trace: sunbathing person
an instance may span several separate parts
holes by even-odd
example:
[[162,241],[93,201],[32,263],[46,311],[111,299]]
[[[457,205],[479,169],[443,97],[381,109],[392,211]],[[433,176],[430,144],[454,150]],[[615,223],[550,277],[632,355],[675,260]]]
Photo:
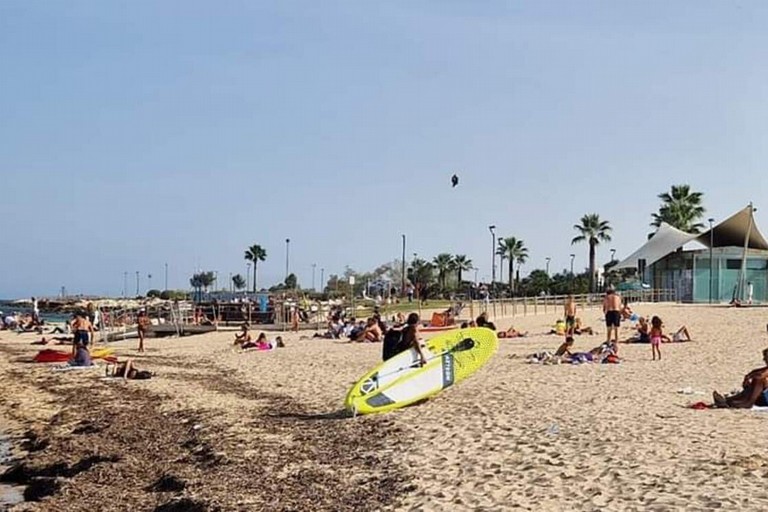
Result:
[[662,337],[662,341],[667,342],[683,342],[692,341],[692,336],[691,338],[690,332],[686,325],[683,325],[673,334],[671,340],[669,337],[665,336]]
[[366,326],[363,330],[353,341],[360,342],[381,342],[383,335],[382,331],[375,317],[372,317],[368,319]]
[[146,370],[140,370],[134,366],[132,360],[128,359],[127,361],[120,363],[113,364],[108,364],[106,370],[106,376],[111,377],[122,377],[123,379],[140,380],[151,378],[154,374]]
[[265,333],[261,332],[257,338],[255,342],[249,339],[247,342],[242,343],[241,347],[242,349],[255,348],[262,349],[267,349],[272,348],[268,341]]
[[742,385],[742,391],[737,394],[725,397],[716,391],[713,392],[713,397],[716,407],[727,408],[750,408],[755,405],[762,406],[768,406],[768,364],[768,348],[762,351],[763,360],[766,364],[766,366],[751,371],[744,377]]
[[495,324],[488,320],[487,312],[483,312],[477,317],[475,322],[477,327],[483,327],[488,328],[495,331],[496,329]]
[[590,327],[584,326],[581,320],[578,316],[575,320],[575,324],[573,329],[573,333],[577,335],[586,334],[591,335],[595,334],[594,330]]
[[244,323],[241,327],[241,332],[235,335],[234,345],[242,345],[245,343],[249,343],[253,340],[249,331],[249,327],[247,323]]
[[528,332],[521,332],[515,329],[514,326],[510,326],[506,331],[499,331],[496,335],[500,338],[510,338],[523,337],[527,336]]
[[78,344],[75,348],[73,358],[69,360],[68,364],[71,366],[82,366],[84,367],[93,365],[89,352],[85,344]]

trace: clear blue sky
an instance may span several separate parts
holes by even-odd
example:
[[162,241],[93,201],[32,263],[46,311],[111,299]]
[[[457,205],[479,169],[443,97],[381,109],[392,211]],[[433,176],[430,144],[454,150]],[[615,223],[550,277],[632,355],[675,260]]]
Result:
[[[262,2],[49,1],[5,0],[0,2],[0,211],[2,221],[0,297],[55,295],[63,284],[72,293],[121,294],[124,271],[130,271],[129,290],[135,287],[135,270],[141,271],[142,291],[151,272],[155,287],[162,285],[164,262],[169,262],[170,287],[186,287],[195,268],[245,273],[244,248],[258,242],[269,252],[259,282],[268,285],[284,278],[285,238],[291,238],[291,270],[309,287],[313,262],[328,275],[349,266],[362,272],[401,255],[401,233],[408,234],[407,254],[430,258],[441,252],[466,254],[480,267],[479,278],[490,277],[491,223],[500,235],[521,237],[531,252],[524,274],[552,258],[551,271],[567,268],[571,251],[577,253],[576,268],[587,265],[587,246],[570,246],[574,225],[584,213],[597,213],[614,226],[614,242],[599,248],[598,261],[607,261],[611,246],[624,257],[644,242],[659,193],[680,182],[704,193],[707,213],[720,220],[754,200],[759,224],[768,231],[768,31],[768,5],[764,2],[689,1],[628,2],[288,1]],[[455,170],[461,185],[451,190],[449,179]]]

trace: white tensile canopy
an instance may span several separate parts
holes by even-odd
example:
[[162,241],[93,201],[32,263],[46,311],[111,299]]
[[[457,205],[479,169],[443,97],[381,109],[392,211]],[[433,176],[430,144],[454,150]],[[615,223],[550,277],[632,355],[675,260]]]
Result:
[[614,267],[615,269],[630,268],[637,268],[640,260],[645,260],[645,264],[649,266],[682,247],[689,242],[696,241],[708,247],[712,241],[712,247],[727,247],[732,246],[743,247],[748,236],[747,248],[768,250],[768,243],[755,224],[753,214],[753,209],[751,205],[746,207],[709,230],[701,234],[690,234],[663,223],[652,237],[641,247]]

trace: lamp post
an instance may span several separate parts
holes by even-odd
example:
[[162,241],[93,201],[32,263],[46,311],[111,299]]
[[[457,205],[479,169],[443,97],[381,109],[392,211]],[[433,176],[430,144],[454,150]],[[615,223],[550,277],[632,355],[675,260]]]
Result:
[[406,235],[402,234],[402,250],[401,273],[401,296],[405,295],[405,263],[406,241]]
[[126,271],[124,271],[124,275],[123,292],[123,296],[124,298],[127,297],[127,276],[128,272]]
[[147,276],[148,280],[148,290],[151,290],[152,288],[151,282],[152,276],[152,274],[148,274]]
[[313,263],[312,266],[312,288],[313,292],[316,291],[315,286],[315,275],[316,263]]
[[168,264],[167,261],[164,265],[164,290],[168,290]]
[[573,268],[574,264],[575,254],[571,253],[573,254],[570,254],[570,272],[572,279],[574,275],[574,271]]
[[545,259],[546,263],[546,273],[549,278],[549,267],[551,259],[550,257],[546,257]]
[[289,249],[290,239],[286,237],[285,243],[286,241],[286,252],[285,273],[286,280],[289,274]]
[[320,271],[320,277],[321,293],[324,293],[325,286],[324,283],[324,268],[321,268]]
[[492,277],[491,281],[492,285],[495,281],[496,275],[496,265],[495,256],[496,242],[495,231],[496,225],[489,225],[488,228],[492,235]]
[[136,295],[138,298],[139,294],[139,271],[137,271],[135,272],[136,280]]
[[613,262],[615,259],[615,257],[616,249],[612,248],[611,250],[610,248],[611,256],[611,260],[609,261]]
[[713,238],[714,240],[713,231],[713,226],[714,218],[710,218],[708,219],[710,231],[710,241],[709,254],[710,258],[709,281],[709,303],[712,304],[713,300]]
[[[245,293],[247,294],[250,287],[250,271],[251,263],[247,261],[246,268],[247,266],[246,277],[246,284]],[[255,287],[255,282],[254,285]]]

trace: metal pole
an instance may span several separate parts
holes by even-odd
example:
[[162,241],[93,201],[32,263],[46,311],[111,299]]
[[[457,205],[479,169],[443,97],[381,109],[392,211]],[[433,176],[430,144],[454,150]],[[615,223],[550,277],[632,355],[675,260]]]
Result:
[[321,268],[320,284],[321,286],[321,293],[324,293],[324,287],[325,289],[324,280],[324,268]]
[[286,237],[285,243],[286,241],[286,261],[285,268],[286,266],[285,275],[286,280],[289,274],[289,249],[290,239]]
[[313,263],[312,266],[312,288],[313,292],[316,291],[315,286],[315,275],[316,263]]
[[136,278],[136,295],[138,298],[139,294],[139,271],[137,271],[135,272]]
[[405,293],[405,263],[406,241],[406,235],[402,233],[402,250],[401,273],[401,298]]
[[492,275],[491,284],[495,283],[496,271],[496,239],[494,230],[496,226],[490,224],[489,229],[492,235]]
[[713,300],[713,225],[714,219],[710,218],[708,219],[710,230],[710,248],[709,252],[710,258],[709,281],[709,303],[712,304]]
[[165,270],[164,279],[165,284],[164,289],[167,290],[168,290],[168,263],[166,262],[164,266]]
[[551,259],[550,257],[546,257],[546,273],[549,278],[549,267]]

